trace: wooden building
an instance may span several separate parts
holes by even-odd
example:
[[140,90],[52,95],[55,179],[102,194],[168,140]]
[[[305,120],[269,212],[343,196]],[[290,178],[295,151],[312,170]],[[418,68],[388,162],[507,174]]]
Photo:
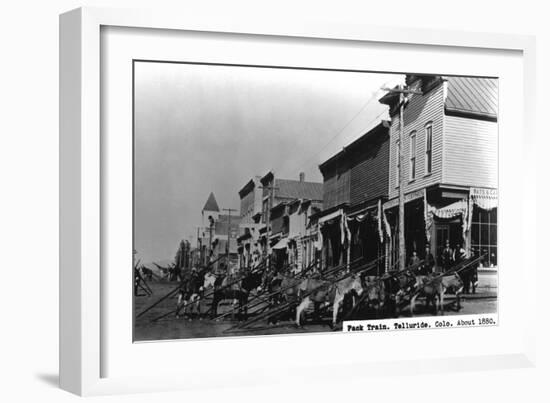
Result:
[[300,227],[297,233],[290,233],[290,228],[295,229],[299,227],[290,224],[295,220],[304,220],[304,223],[308,222],[310,216],[319,209],[322,202],[323,183],[305,181],[305,175],[301,172],[298,180],[276,178],[273,172],[269,172],[260,179],[262,187],[262,213],[258,216],[261,226],[259,232],[260,236],[259,241],[264,256],[271,252],[274,256],[276,265],[280,267],[288,263],[296,263],[299,269],[309,262],[301,257],[310,256],[302,253],[305,247],[311,249],[312,245],[316,240],[316,236],[312,235],[310,229]]
[[239,258],[239,268],[248,267],[253,263],[254,258],[258,259],[260,254],[259,235],[259,231],[261,227],[260,221],[262,209],[262,190],[260,180],[261,176],[255,176],[248,181],[239,191],[240,205],[240,226],[239,235],[237,239]]
[[316,217],[322,237],[323,244],[322,267],[330,267],[352,261],[360,257],[370,260],[374,260],[384,254],[384,238],[381,217],[381,205],[388,199],[389,163],[389,123],[383,121],[329,159],[321,164],[319,168],[323,176],[323,210]]
[[424,252],[424,246],[428,243],[434,256],[439,257],[447,239],[453,248],[457,245],[463,246],[469,254],[488,253],[487,265],[497,265],[496,229],[497,221],[497,180],[498,131],[497,122],[498,100],[498,80],[486,78],[407,75],[406,80],[407,88],[422,94],[407,94],[403,112],[402,145],[400,141],[399,93],[390,92],[379,100],[389,106],[391,119],[390,136],[389,201],[384,204],[386,226],[390,230],[386,252],[391,256],[388,265],[394,267],[398,254],[398,233],[399,153],[401,147],[406,161],[400,172],[404,175],[405,227],[405,243],[407,260],[415,250],[422,259]]

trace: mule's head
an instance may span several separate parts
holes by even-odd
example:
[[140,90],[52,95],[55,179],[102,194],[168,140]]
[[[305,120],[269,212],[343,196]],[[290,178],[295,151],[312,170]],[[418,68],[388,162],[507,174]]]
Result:
[[350,290],[355,292],[360,297],[364,290],[363,285],[363,283],[360,277],[361,276],[353,276],[351,285]]

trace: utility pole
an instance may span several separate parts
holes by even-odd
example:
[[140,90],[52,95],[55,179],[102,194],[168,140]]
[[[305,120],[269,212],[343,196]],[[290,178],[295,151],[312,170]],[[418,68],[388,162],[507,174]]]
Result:
[[404,106],[407,100],[404,94],[413,94],[422,95],[422,92],[408,89],[404,85],[400,84],[397,89],[393,89],[383,88],[383,90],[394,93],[399,93],[399,129],[398,152],[398,172],[399,178],[398,182],[399,194],[398,196],[399,200],[398,214],[399,220],[398,230],[399,240],[399,269],[400,271],[404,270],[406,265],[405,230],[405,219],[404,196],[404,189],[406,182],[403,174],[404,170],[404,155],[403,151],[404,131]]
[[201,227],[197,226],[197,242],[198,256],[198,260],[197,264],[199,265],[202,264],[203,261],[202,256],[202,246],[200,240],[199,234],[200,228]]
[[230,247],[231,227],[231,213],[237,209],[225,208],[223,210],[228,212],[228,237],[226,245],[226,251],[227,267],[229,270],[229,255]]
[[209,262],[213,255],[213,249],[212,245],[213,239],[213,233],[214,220],[212,216],[208,216],[209,222]]

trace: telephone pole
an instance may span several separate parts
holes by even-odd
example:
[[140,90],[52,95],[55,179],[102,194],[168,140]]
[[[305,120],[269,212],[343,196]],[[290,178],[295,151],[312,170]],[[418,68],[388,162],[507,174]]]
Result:
[[209,253],[208,260],[209,258],[209,263],[213,256],[213,248],[212,244],[213,240],[213,234],[214,220],[212,216],[210,216],[208,217],[209,223]]
[[405,270],[406,264],[405,229],[404,189],[406,182],[403,174],[404,160],[403,146],[404,136],[404,106],[407,100],[405,96],[407,94],[414,94],[421,95],[423,92],[408,89],[405,85],[400,84],[398,87],[393,89],[383,88],[383,90],[393,93],[399,93],[399,129],[398,152],[398,176],[399,202],[398,213],[399,223],[398,227],[399,243],[399,271]]
[[198,256],[198,260],[197,264],[200,265],[203,263],[202,248],[202,243],[199,236],[200,228],[201,227],[197,226],[197,244]]
[[228,237],[226,245],[226,251],[227,265],[229,269],[229,255],[230,247],[231,227],[231,213],[237,209],[225,208],[223,210],[228,212]]

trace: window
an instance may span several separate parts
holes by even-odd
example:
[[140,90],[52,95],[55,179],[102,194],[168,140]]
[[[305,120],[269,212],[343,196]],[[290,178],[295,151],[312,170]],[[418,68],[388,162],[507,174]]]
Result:
[[409,169],[410,175],[409,180],[414,180],[416,176],[416,131],[413,131],[410,135],[410,143],[409,156],[410,162]]
[[425,174],[427,175],[432,173],[432,124],[430,121],[425,127],[426,146],[425,159]]
[[396,188],[400,186],[400,143],[398,139],[396,142],[396,172],[395,176],[396,180],[396,185],[395,183]]
[[482,263],[486,267],[493,267],[497,265],[497,208],[488,211],[474,206],[471,230],[471,242],[472,254],[475,256],[479,256],[483,254],[487,255]]

